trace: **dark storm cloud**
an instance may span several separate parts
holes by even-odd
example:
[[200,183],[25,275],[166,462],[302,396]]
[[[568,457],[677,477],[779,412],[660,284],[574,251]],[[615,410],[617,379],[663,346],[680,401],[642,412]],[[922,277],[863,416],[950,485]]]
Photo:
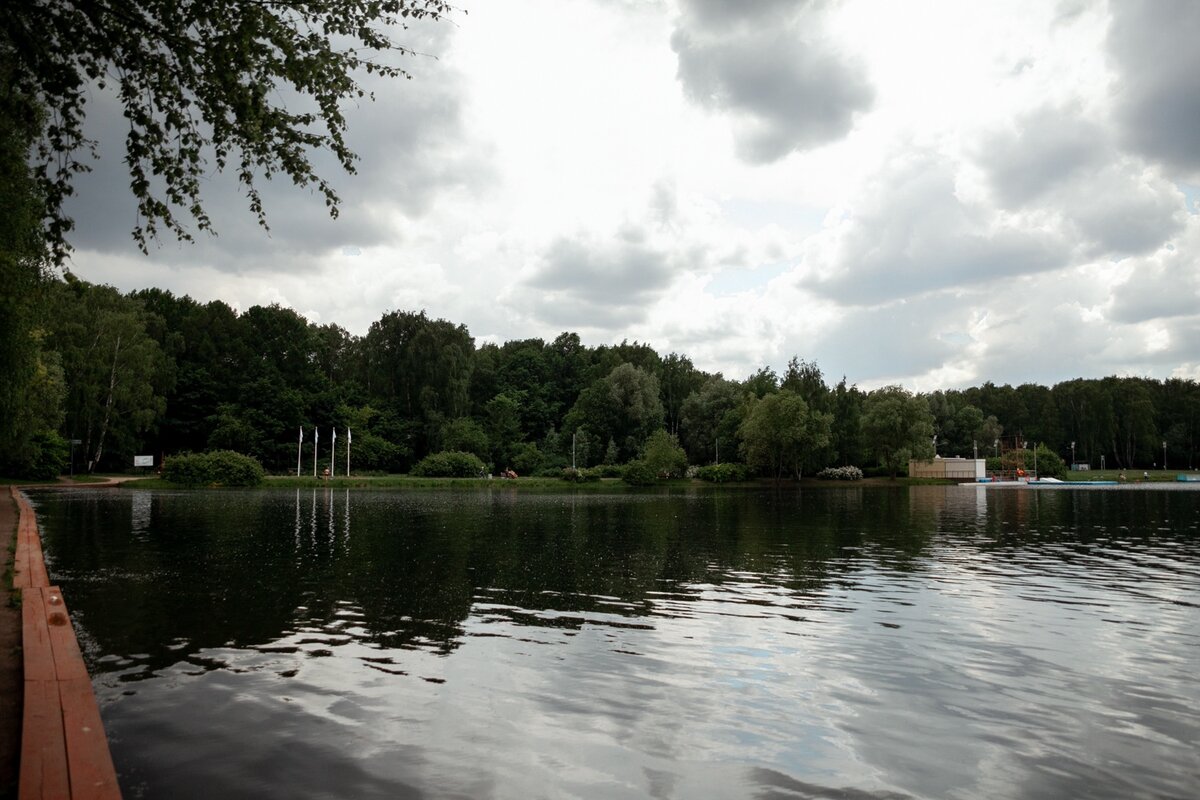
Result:
[[870,109],[875,95],[860,65],[839,51],[826,39],[821,38],[820,23],[821,5],[768,0],[735,3],[712,0],[686,0],[671,43],[678,58],[678,76],[689,100],[707,109],[727,113],[732,119],[739,157],[753,163],[770,163],[793,151],[811,148],[839,139],[850,131],[855,114]]
[[1182,192],[1156,174],[1148,173],[1141,158],[1120,153],[1106,129],[1082,116],[1080,108],[1045,107],[1015,120],[1010,128],[983,138],[978,159],[1001,206],[1009,210],[1031,210],[1060,217],[1087,256],[1123,257],[1151,252],[1177,232],[1185,217]]
[[1069,252],[1061,241],[1049,235],[1013,229],[990,230],[974,209],[963,204],[956,195],[953,168],[929,153],[898,160],[879,175],[873,194],[851,218],[818,240],[816,247],[804,259],[810,274],[801,281],[806,288],[847,305],[871,305],[939,290],[1045,271],[1065,264]]
[[[325,151],[309,155],[318,174],[330,180],[341,199],[339,218],[330,219],[323,197],[315,189],[295,187],[286,176],[257,182],[271,232],[259,228],[234,172],[212,173],[202,189],[202,200],[218,236],[196,231],[190,218],[180,217],[195,236],[196,243],[179,245],[168,233],[151,246],[150,257],[157,263],[182,264],[207,263],[219,269],[241,271],[270,266],[298,272],[314,266],[318,255],[343,246],[362,248],[389,242],[395,237],[386,212],[394,210],[416,218],[426,212],[439,193],[449,187],[486,181],[490,169],[464,146],[459,77],[432,58],[418,56],[404,62],[414,75],[413,81],[365,78],[364,87],[375,92],[377,100],[346,109],[349,145],[360,157],[351,176]],[[77,182],[78,192],[66,209],[77,223],[71,241],[78,251],[124,254],[137,253],[129,233],[138,221],[124,159],[124,139],[128,126],[112,93],[96,91],[88,106],[88,134],[100,143],[100,159]],[[439,52],[445,48],[451,25],[410,31],[421,52]]]
[[1175,187],[1161,180],[1148,180],[1128,169],[1110,168],[1077,185],[1072,192],[1062,197],[1059,206],[1064,217],[1074,225],[1081,241],[1090,242],[1090,255],[1119,258],[1153,252],[1177,234],[1186,220],[1185,197]]
[[987,172],[999,200],[1007,207],[1021,206],[1082,171],[1102,163],[1108,152],[1106,133],[1097,125],[1082,119],[1076,109],[1042,108],[1017,121],[1011,129],[986,137],[980,162]]
[[645,319],[646,307],[661,297],[670,284],[674,273],[669,256],[649,245],[641,231],[635,228],[627,228],[610,241],[597,241],[591,237],[559,238],[547,248],[535,272],[523,282],[523,293],[533,314],[544,323],[594,328],[611,328],[635,323]]
[[1112,4],[1112,15],[1107,44],[1118,74],[1114,89],[1115,115],[1123,144],[1149,157],[1177,169],[1192,171],[1200,170],[1200,93],[1195,90],[1200,77],[1200,52],[1195,37],[1200,29],[1200,4],[1190,0],[1159,0],[1155,2],[1117,2]]

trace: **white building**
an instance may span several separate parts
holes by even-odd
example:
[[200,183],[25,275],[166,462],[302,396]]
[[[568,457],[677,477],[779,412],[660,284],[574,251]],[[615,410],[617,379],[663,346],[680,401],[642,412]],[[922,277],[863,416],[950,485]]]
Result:
[[946,458],[937,457],[931,460],[909,460],[908,477],[936,478],[960,481],[976,481],[986,476],[986,459]]

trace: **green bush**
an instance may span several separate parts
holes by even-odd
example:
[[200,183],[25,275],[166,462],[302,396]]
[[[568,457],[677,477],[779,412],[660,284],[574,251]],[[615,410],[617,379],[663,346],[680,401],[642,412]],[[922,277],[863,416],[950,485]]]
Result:
[[486,473],[486,466],[480,458],[473,454],[460,451],[443,451],[425,457],[413,467],[410,474],[419,477],[445,477],[468,478],[479,477]]
[[642,459],[656,474],[666,477],[682,477],[687,469],[687,457],[675,436],[668,433],[664,430],[658,430],[651,434],[643,445],[642,452]]
[[264,470],[256,459],[230,450],[219,450],[200,454],[182,454],[166,458],[163,464],[162,476],[166,481],[187,486],[211,486],[248,487],[260,485],[264,478]]
[[645,486],[654,484],[657,480],[658,476],[654,467],[642,460],[635,460],[626,465],[622,473],[622,479],[625,483],[636,486]]
[[521,443],[516,447],[513,459],[513,468],[521,475],[536,474],[543,464],[544,457],[535,443]]
[[696,475],[700,480],[717,483],[742,482],[748,479],[748,471],[745,465],[737,463],[725,463],[717,465],[711,465],[699,468]]
[[58,433],[53,431],[34,434],[31,438],[31,447],[30,458],[24,471],[26,477],[38,480],[52,480],[65,471],[69,458],[69,444]]
[[569,482],[587,482],[598,481],[601,477],[598,469],[578,469],[567,467],[562,470],[561,478]]
[[602,464],[592,468],[589,470],[599,478],[618,478],[622,477],[623,469],[620,465],[614,464]]

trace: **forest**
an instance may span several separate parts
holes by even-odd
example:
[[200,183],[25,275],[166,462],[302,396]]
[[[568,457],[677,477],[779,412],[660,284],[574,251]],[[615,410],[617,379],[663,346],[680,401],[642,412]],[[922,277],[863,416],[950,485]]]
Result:
[[254,457],[271,473],[295,472],[302,428],[304,471],[313,463],[314,430],[319,431],[320,458],[342,466],[350,439],[355,473],[405,473],[427,455],[452,450],[476,455],[490,472],[510,468],[522,475],[560,475],[564,467],[626,464],[664,446],[679,467],[741,461],[757,474],[796,477],[843,464],[893,474],[912,456],[999,456],[1004,450],[1040,447],[1063,459],[1123,469],[1167,465],[1174,469],[1193,468],[1200,407],[1200,388],[1194,380],[1128,377],[1078,378],[1054,386],[992,384],[916,395],[894,385],[866,392],[842,379],[832,384],[816,363],[793,356],[782,375],[766,367],[740,379],[704,372],[683,353],[660,354],[643,342],[586,346],[576,333],[478,345],[466,326],[413,311],[388,311],[358,337],[335,324],[312,324],[293,310],[272,304],[238,312],[222,301],[203,303],[154,288],[127,294],[68,275],[46,279],[22,296],[40,309],[25,338],[23,379],[11,381],[4,395],[0,472],[9,476],[42,475],[69,468],[77,472],[128,471],[135,455],[154,455],[155,464],[174,454],[228,449]]

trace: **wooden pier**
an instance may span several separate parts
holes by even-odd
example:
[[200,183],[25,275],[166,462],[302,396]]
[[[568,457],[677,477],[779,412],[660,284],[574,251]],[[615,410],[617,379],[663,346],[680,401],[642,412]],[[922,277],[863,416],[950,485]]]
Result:
[[121,796],[98,707],[61,591],[50,585],[33,510],[25,496],[12,487],[11,491],[18,508],[18,530],[13,566],[13,586],[21,593],[24,672],[24,703],[19,780],[19,800],[70,798],[74,800],[118,800]]

